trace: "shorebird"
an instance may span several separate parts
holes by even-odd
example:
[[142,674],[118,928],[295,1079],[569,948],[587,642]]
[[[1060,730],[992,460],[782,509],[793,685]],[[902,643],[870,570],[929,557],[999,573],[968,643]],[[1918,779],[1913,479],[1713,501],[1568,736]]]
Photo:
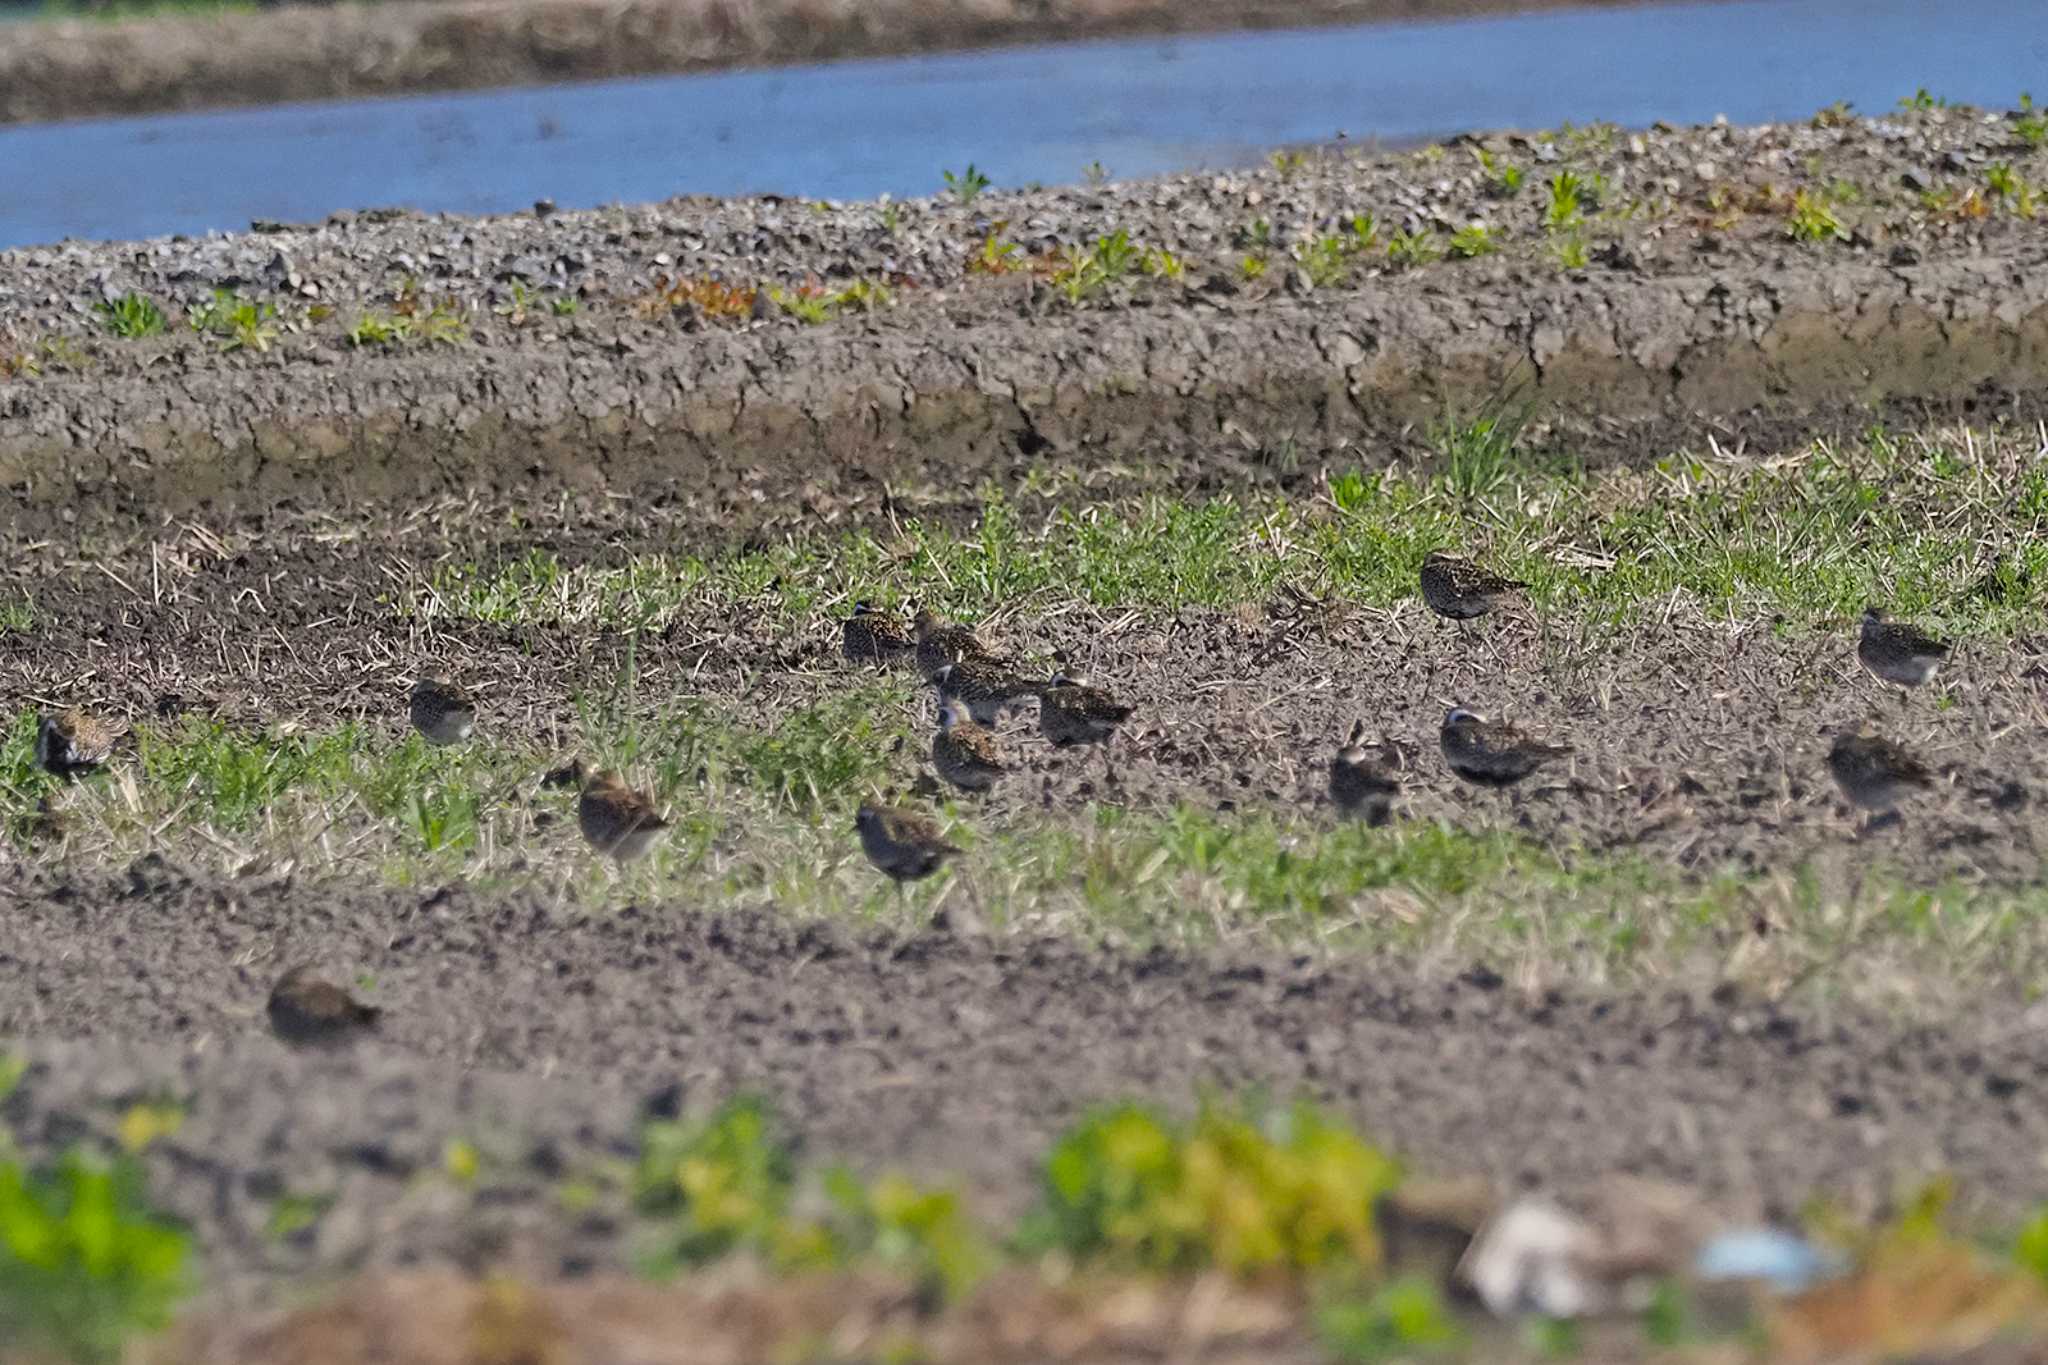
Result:
[[944,839],[936,822],[926,816],[904,809],[881,806],[864,801],[856,814],[855,827],[870,863],[898,884],[923,878],[937,871],[948,857],[959,854],[961,850]]
[[296,1046],[320,1046],[337,1044],[375,1029],[382,1012],[379,1008],[357,1002],[342,988],[312,975],[312,963],[303,963],[289,969],[274,985],[267,1002],[267,1015],[273,1030],[281,1040]]
[[1864,666],[1879,679],[1903,688],[1912,688],[1926,684],[1950,653],[1949,645],[1909,624],[1888,620],[1876,606],[1870,606],[1863,615],[1857,654]]
[[1425,556],[1420,573],[1420,589],[1424,602],[1435,613],[1448,619],[1463,621],[1487,614],[1508,597],[1526,588],[1525,583],[1498,575],[1467,559],[1441,551],[1431,551]]
[[1854,806],[1873,813],[1889,811],[1914,790],[1932,787],[1935,778],[1925,764],[1901,745],[1878,736],[1868,723],[1836,735],[1828,755],[1828,767],[1839,789]]
[[1389,823],[1393,801],[1400,795],[1400,781],[1381,763],[1374,760],[1364,742],[1366,726],[1362,719],[1352,725],[1347,741],[1330,760],[1329,795],[1341,812],[1362,818],[1367,825],[1376,828]]
[[916,666],[922,675],[931,680],[944,666],[966,659],[988,659],[994,656],[969,627],[943,622],[927,608],[920,608],[913,618]]
[[933,739],[931,754],[934,766],[940,777],[965,791],[980,792],[988,790],[1005,771],[993,732],[968,718],[959,704],[942,694],[938,730]]
[[941,696],[964,704],[972,720],[978,725],[995,725],[1005,707],[1037,693],[1037,684],[1017,677],[1006,664],[985,656],[973,656],[940,667],[931,677]]
[[901,619],[885,612],[865,601],[856,601],[851,616],[843,622],[843,654],[848,661],[859,663],[894,663],[916,649],[916,639],[910,626]]
[[44,714],[39,720],[34,756],[38,764],[57,776],[71,776],[101,766],[109,759],[116,744],[129,730],[125,720],[104,720],[75,707],[55,715]]
[[644,855],[669,822],[660,815],[649,797],[627,786],[615,773],[598,772],[584,785],[578,801],[578,822],[585,839],[599,852],[613,856],[621,865]]
[[431,744],[438,746],[460,744],[472,736],[477,706],[471,694],[461,687],[438,678],[424,677],[416,682],[409,695],[409,718],[415,729]]
[[1568,746],[1538,742],[1506,722],[1488,721],[1463,707],[1454,707],[1447,713],[1440,730],[1440,745],[1447,764],[1455,775],[1476,784],[1504,788],[1522,780],[1546,763],[1571,751]]
[[1056,747],[1107,743],[1120,725],[1133,714],[1134,707],[1118,702],[1106,689],[1090,686],[1068,674],[1056,673],[1050,680],[1036,689],[1040,700],[1040,728],[1042,736]]

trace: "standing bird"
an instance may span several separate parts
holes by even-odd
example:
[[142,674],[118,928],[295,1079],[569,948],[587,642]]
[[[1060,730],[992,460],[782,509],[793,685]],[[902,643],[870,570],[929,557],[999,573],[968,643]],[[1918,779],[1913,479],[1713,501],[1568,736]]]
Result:
[[964,791],[981,792],[988,790],[1005,772],[994,733],[968,718],[959,704],[942,695],[938,730],[933,739],[931,753],[934,767],[941,778]]
[[643,856],[670,823],[660,815],[649,797],[627,786],[614,772],[598,772],[588,780],[580,795],[578,805],[578,822],[585,839],[599,852],[613,856],[621,865]]
[[445,746],[462,743],[472,736],[476,715],[476,704],[472,695],[463,688],[439,678],[423,677],[416,682],[409,695],[409,718],[414,728],[432,745]]
[[1036,684],[1019,678],[1002,662],[986,656],[971,656],[938,668],[931,678],[943,698],[964,703],[972,720],[979,725],[993,725],[999,720],[1003,708],[1039,691]]
[[116,744],[129,731],[126,720],[104,720],[75,707],[53,716],[46,714],[40,718],[35,745],[36,763],[57,776],[73,776],[101,766],[109,759]]
[[1935,778],[1925,764],[1899,744],[1880,737],[1866,723],[1835,738],[1828,755],[1829,771],[1845,797],[1855,806],[1870,812],[1888,811],[1913,790],[1931,787]]
[[379,1008],[357,1002],[342,988],[312,975],[312,963],[303,963],[289,969],[275,984],[266,1003],[269,1022],[279,1038],[295,1046],[326,1046],[338,1044],[375,1029],[382,1012]]
[[943,839],[937,824],[930,818],[902,808],[883,807],[864,801],[856,814],[855,827],[869,862],[899,885],[905,882],[921,879],[937,871],[947,858],[959,854],[962,850]]
[[1040,728],[1042,736],[1056,747],[1105,743],[1111,739],[1117,728],[1133,714],[1134,707],[1116,701],[1107,690],[1087,685],[1066,673],[1056,673],[1050,681],[1037,687],[1040,704]]
[[1382,763],[1374,761],[1363,741],[1366,729],[1363,719],[1354,722],[1345,745],[1334,755],[1330,763],[1329,795],[1342,813],[1361,817],[1368,826],[1378,828],[1389,823],[1393,801],[1400,795],[1400,781]]
[[1870,606],[1864,612],[1858,646],[1858,657],[1865,667],[1879,679],[1903,688],[1917,687],[1926,683],[1951,652],[1948,644],[1906,623],[1888,620],[1876,606]]
[[1571,752],[1569,746],[1538,742],[1505,722],[1489,721],[1462,707],[1453,707],[1447,714],[1440,731],[1440,744],[1445,761],[1455,775],[1482,786],[1506,787],[1523,780],[1547,762]]
[[925,678],[932,679],[946,665],[972,658],[987,659],[994,656],[969,627],[943,622],[927,608],[920,608],[913,618],[916,667]]
[[852,608],[852,615],[843,622],[843,654],[848,661],[858,663],[895,663],[916,649],[916,639],[909,625],[865,601],[857,601]]
[[1420,573],[1421,594],[1427,606],[1439,616],[1458,621],[1473,619],[1488,613],[1512,595],[1526,588],[1525,583],[1498,575],[1467,559],[1439,551],[1431,551],[1425,556]]

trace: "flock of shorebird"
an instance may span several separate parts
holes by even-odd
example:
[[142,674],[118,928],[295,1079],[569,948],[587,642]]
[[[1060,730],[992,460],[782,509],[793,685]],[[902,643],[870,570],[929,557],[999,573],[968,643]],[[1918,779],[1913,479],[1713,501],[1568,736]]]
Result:
[[[1041,682],[983,642],[972,629],[920,610],[908,621],[861,601],[842,624],[842,654],[855,665],[910,665],[936,689],[939,719],[929,752],[937,776],[966,793],[986,792],[1010,770],[995,729],[1004,711],[1035,699],[1040,734],[1055,747],[1102,746],[1109,777],[1108,744],[1134,710],[1107,691],[1060,672]],[[593,848],[624,863],[645,855],[669,824],[653,800],[611,771],[586,772],[579,761],[547,774],[546,786],[576,786],[579,831]],[[1467,782],[1498,789],[1513,786],[1572,750],[1454,705],[1441,722],[1438,742],[1448,770]],[[1839,788],[1852,805],[1873,813],[1889,810],[1913,790],[1933,785],[1933,773],[1907,749],[1875,734],[1867,724],[1836,734],[1826,761]],[[859,808],[853,826],[868,861],[899,885],[929,876],[959,851],[930,816],[868,799]],[[268,1010],[273,1029],[288,1042],[318,1045],[374,1028],[378,1013],[301,966],[284,974],[271,993]],[[1328,795],[1340,812],[1378,826],[1386,823],[1401,792],[1398,757],[1387,743],[1367,744],[1367,725],[1359,720],[1329,762]],[[1475,620],[1523,594],[1528,586],[1447,552],[1431,552],[1419,570],[1420,597],[1431,611],[1452,621]],[[1926,684],[1950,652],[1945,643],[1872,607],[1863,615],[1857,657],[1875,677],[1904,689]],[[127,730],[126,724],[74,709],[41,717],[36,740],[36,761],[52,773],[71,776],[104,765]],[[429,744],[460,745],[475,733],[478,703],[468,690],[440,678],[421,678],[409,692],[409,722]]]

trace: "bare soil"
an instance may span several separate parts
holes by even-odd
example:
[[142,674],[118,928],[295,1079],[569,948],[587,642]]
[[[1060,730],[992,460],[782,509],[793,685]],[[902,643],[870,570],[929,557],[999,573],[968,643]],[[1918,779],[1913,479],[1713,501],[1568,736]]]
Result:
[[262,13],[10,24],[0,48],[0,123],[589,80],[1122,35],[1441,18],[1635,0],[1158,0],[1064,0],[1055,6],[1014,0],[893,0],[838,6],[792,0],[647,0],[605,4],[585,0],[453,0],[449,2],[289,7]]

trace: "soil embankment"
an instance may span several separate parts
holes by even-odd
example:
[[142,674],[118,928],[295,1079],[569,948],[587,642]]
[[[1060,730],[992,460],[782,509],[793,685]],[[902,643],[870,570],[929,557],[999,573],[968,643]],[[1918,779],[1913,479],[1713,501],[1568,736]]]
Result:
[[[372,213],[218,239],[0,253],[0,480],[27,519],[227,504],[388,501],[473,489],[735,490],[883,480],[901,486],[1121,459],[1186,470],[1251,455],[1375,462],[1419,447],[1432,424],[1512,403],[1562,447],[1595,460],[1636,459],[1688,445],[1777,442],[1890,414],[2039,417],[2048,385],[2048,240],[2030,199],[2042,154],[2014,135],[2018,117],[1938,110],[1877,121],[1499,139],[1411,155],[1330,155],[1259,172],[895,204],[840,205],[764,198],[487,219]],[[168,330],[136,341],[113,337],[112,302],[133,291],[168,310]]]
[[1066,0],[1050,4],[1021,0],[634,0],[450,0],[444,3],[406,3],[293,7],[253,13],[35,22],[0,27],[0,123],[551,83],[1113,36],[1432,18],[1619,3],[1636,0]]

